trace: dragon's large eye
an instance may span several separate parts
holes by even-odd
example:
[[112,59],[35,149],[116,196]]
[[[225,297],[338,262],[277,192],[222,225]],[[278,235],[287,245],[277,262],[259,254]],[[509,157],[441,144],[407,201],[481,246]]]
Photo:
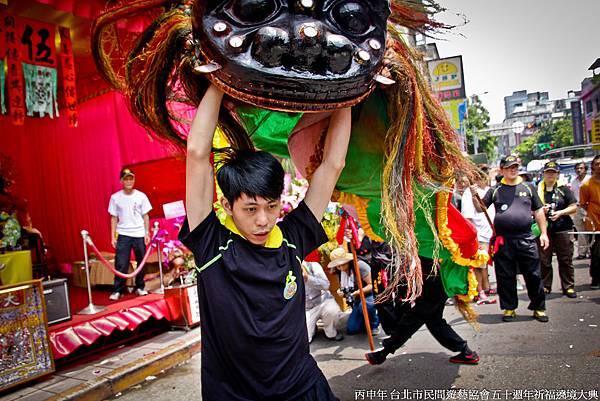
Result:
[[277,8],[277,4],[275,0],[234,0],[232,10],[234,16],[242,22],[251,23],[257,23],[265,21],[270,16],[274,13]]
[[339,3],[333,10],[333,17],[342,29],[352,34],[359,35],[366,33],[370,27],[369,14],[368,10],[362,5],[356,2]]

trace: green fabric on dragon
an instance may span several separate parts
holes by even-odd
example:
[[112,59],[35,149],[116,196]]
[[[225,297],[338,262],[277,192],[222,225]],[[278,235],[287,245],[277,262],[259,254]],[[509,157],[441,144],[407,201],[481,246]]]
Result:
[[[415,233],[418,243],[418,252],[420,256],[432,258],[435,253],[436,238],[430,226],[427,222],[425,211],[433,214],[429,217],[435,222],[436,216],[436,195],[432,192],[427,192],[421,187],[415,187],[419,190],[415,192],[415,203],[421,206],[415,208]],[[458,265],[452,261],[450,252],[438,241],[437,258],[441,261],[439,269],[446,294],[450,297],[457,295],[467,294],[468,289],[468,268],[463,266]]]
[[287,144],[288,138],[291,133],[303,114],[301,113],[289,113],[272,111],[251,106],[244,106],[236,109],[237,114],[256,147],[280,157],[288,158],[290,157]]

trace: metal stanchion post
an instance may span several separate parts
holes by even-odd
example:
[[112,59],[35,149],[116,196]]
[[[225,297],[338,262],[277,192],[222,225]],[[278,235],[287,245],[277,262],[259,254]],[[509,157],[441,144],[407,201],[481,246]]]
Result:
[[152,292],[159,294],[164,294],[164,281],[163,277],[162,254],[162,244],[158,237],[159,227],[159,223],[155,220],[153,229],[154,235],[155,240],[156,238],[157,254],[158,262],[159,266],[160,284],[160,288]]
[[78,314],[87,315],[92,315],[103,311],[107,308],[104,306],[98,306],[93,304],[91,288],[91,283],[90,279],[89,266],[88,251],[87,246],[91,239],[89,238],[89,234],[86,230],[82,230],[81,233],[83,240],[84,256],[86,276],[89,303],[87,307],[78,312]]

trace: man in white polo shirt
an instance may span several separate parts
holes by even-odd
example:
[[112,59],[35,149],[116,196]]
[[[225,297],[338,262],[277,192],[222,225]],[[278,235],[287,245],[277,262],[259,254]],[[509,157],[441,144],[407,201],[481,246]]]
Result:
[[[113,194],[110,199],[108,211],[111,216],[111,243],[116,250],[115,261],[115,268],[122,273],[128,273],[131,251],[133,248],[138,267],[141,262],[146,251],[146,246],[150,242],[149,229],[149,218],[148,213],[152,208],[147,196],[142,192],[134,189],[135,181],[135,175],[131,169],[123,168],[120,173],[120,179],[123,189]],[[125,290],[125,279],[115,276],[113,292],[109,298],[115,301],[119,299]],[[136,277],[135,281],[136,293],[141,296],[147,294],[144,288],[144,268]]]

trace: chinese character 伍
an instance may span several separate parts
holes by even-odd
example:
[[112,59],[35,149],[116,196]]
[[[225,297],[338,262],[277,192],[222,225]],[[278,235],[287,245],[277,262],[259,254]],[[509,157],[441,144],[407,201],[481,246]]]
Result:
[[38,41],[35,45],[36,49],[35,60],[33,53],[33,47],[34,43],[33,40],[34,28],[27,24],[21,38],[21,43],[27,46],[27,56],[30,61],[34,61],[48,63],[53,63],[53,59],[51,58],[52,52],[52,48],[47,43],[50,37],[50,32],[47,28],[42,28],[37,31]]

